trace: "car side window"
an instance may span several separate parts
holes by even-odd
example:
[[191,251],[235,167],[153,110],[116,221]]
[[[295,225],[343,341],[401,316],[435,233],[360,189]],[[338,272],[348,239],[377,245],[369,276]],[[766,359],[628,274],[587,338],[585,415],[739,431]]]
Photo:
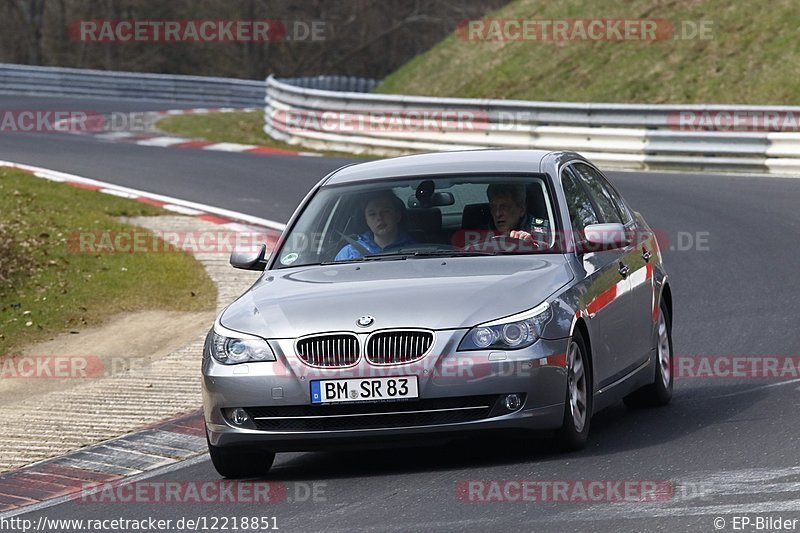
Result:
[[609,193],[614,204],[617,208],[622,217],[623,223],[626,225],[632,221],[632,216],[629,211],[617,190],[612,186],[611,186],[607,180],[603,178],[602,182]]
[[561,176],[562,183],[573,229],[576,232],[582,232],[586,226],[599,223],[599,220],[591,201],[586,191],[576,180],[569,169],[563,169]]
[[608,187],[604,184],[604,178],[594,169],[586,165],[578,163],[572,166],[581,181],[588,189],[605,223],[623,223],[623,216],[620,209],[615,203],[610,192]]

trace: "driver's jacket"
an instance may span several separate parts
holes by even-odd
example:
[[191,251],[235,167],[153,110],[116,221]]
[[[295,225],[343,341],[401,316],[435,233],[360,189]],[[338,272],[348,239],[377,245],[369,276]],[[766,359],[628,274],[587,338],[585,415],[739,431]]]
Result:
[[[359,235],[356,240],[357,244],[362,248],[371,254],[377,254],[390,249],[402,247],[408,245],[412,245],[416,243],[407,233],[401,232],[395,241],[383,248],[382,248],[374,241],[374,237],[371,231],[368,231]],[[352,244],[348,244],[339,251],[334,260],[339,261],[362,258],[363,254],[358,248]]]

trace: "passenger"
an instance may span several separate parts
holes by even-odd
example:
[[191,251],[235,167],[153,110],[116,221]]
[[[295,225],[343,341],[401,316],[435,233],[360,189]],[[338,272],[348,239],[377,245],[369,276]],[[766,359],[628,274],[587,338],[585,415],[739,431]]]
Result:
[[370,254],[376,254],[396,248],[416,244],[406,231],[406,213],[405,206],[402,200],[389,190],[385,190],[370,194],[364,202],[364,214],[369,230],[359,235],[356,240],[358,246],[351,244],[344,246],[335,257],[336,261],[361,258],[365,251]]
[[546,222],[541,219],[534,219],[527,211],[526,190],[524,184],[508,184],[496,183],[488,186],[487,193],[493,225],[498,235],[504,235],[530,243],[535,246],[539,246],[533,236],[534,232],[541,233],[545,229],[541,226]]

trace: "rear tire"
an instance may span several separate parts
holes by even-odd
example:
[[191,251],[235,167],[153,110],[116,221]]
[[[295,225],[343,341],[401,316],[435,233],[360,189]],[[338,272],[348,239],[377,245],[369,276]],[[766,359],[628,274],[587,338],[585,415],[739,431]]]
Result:
[[666,406],[672,399],[674,377],[673,370],[673,355],[671,331],[671,320],[665,303],[662,299],[659,306],[659,312],[656,324],[656,369],[653,383],[645,386],[624,397],[623,401],[628,406],[634,408]]
[[565,402],[565,410],[563,424],[558,434],[559,447],[567,451],[578,450],[585,447],[588,437],[593,405],[593,385],[591,367],[585,342],[580,332],[576,330],[568,344],[567,353],[567,388]]
[[228,478],[238,478],[257,477],[267,474],[271,468],[275,458],[276,453],[253,448],[231,447],[220,447],[212,445],[206,434],[209,453],[213,464],[217,472],[222,476]]

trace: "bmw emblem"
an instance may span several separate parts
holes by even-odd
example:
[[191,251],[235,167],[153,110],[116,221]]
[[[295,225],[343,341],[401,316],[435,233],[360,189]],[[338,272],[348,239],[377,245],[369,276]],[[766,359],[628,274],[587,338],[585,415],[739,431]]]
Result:
[[356,322],[358,326],[363,327],[367,327],[373,324],[374,320],[374,317],[367,315],[360,317]]

